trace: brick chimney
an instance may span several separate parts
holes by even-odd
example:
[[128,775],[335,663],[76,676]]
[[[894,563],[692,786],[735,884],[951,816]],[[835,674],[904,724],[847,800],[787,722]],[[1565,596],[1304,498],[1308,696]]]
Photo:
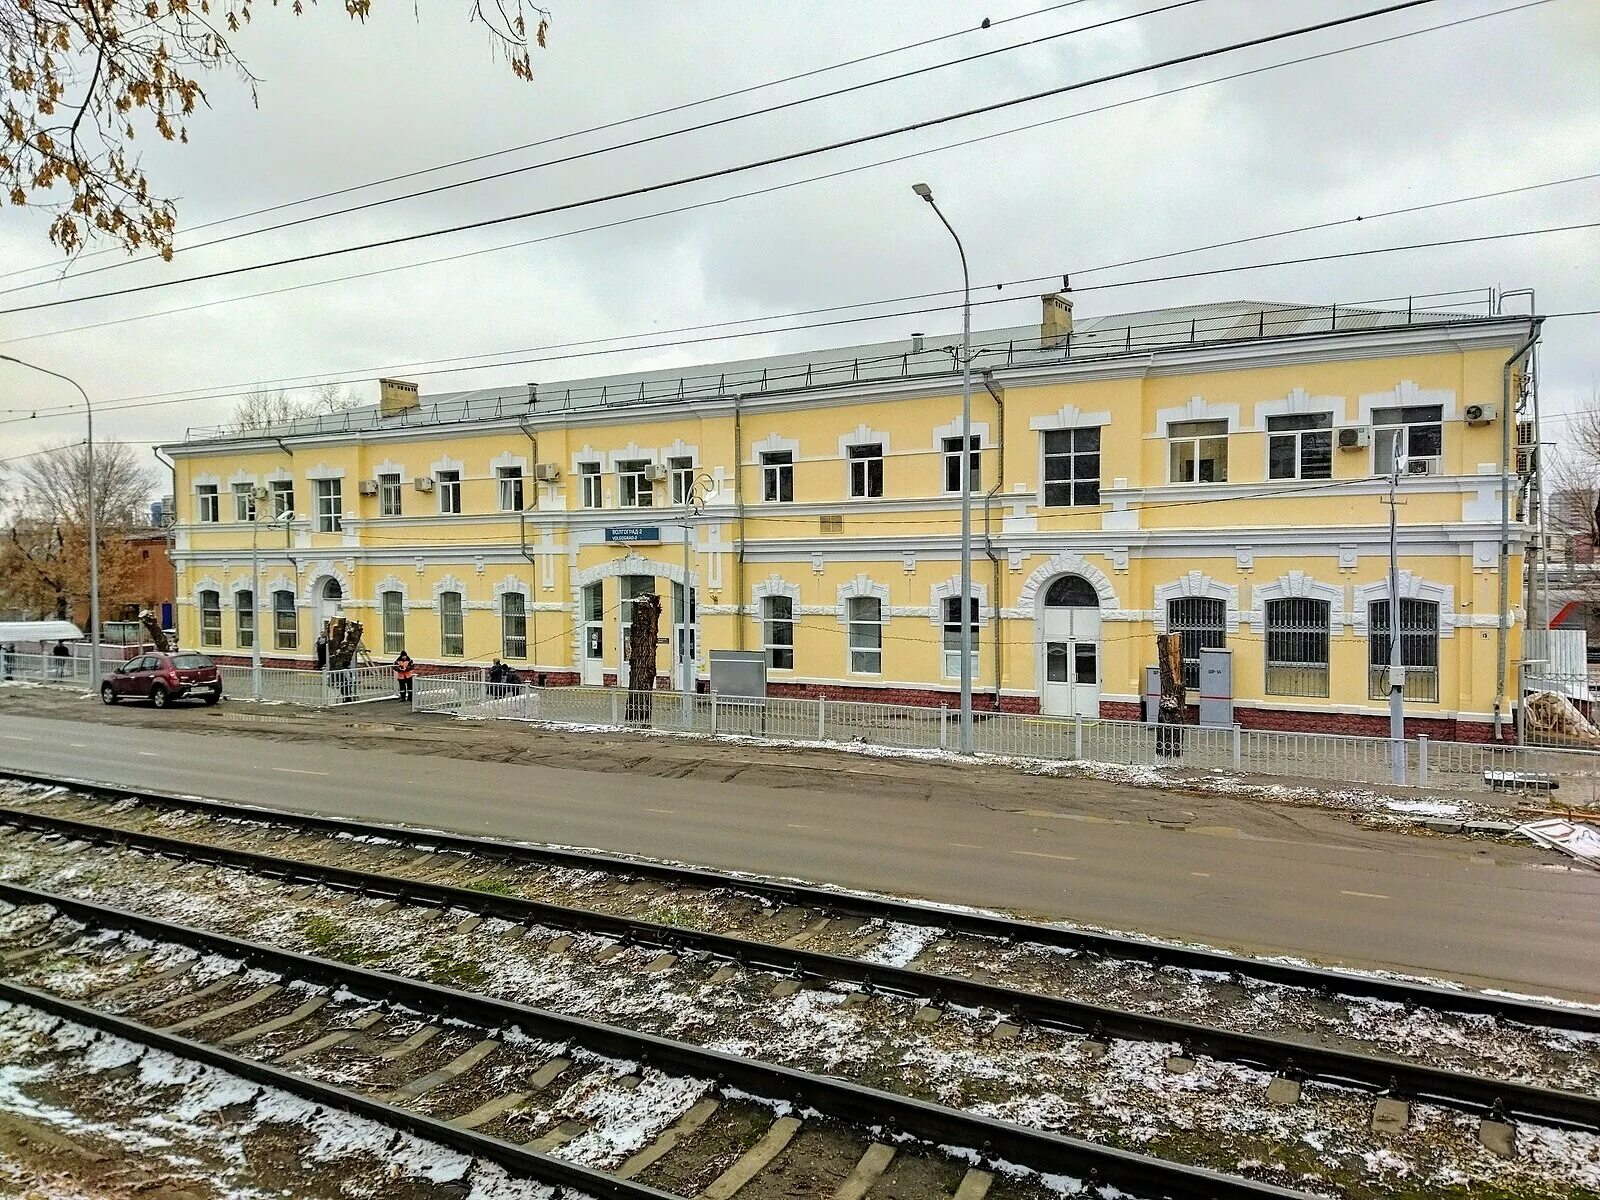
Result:
[[383,417],[394,416],[405,410],[420,407],[419,389],[417,383],[395,379],[380,379],[380,412]]
[[1041,345],[1048,348],[1058,346],[1073,329],[1073,303],[1064,291],[1042,295],[1042,314],[1040,330]]

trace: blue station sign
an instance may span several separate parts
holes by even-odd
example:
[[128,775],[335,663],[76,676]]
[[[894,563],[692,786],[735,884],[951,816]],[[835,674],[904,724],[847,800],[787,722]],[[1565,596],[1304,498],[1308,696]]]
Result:
[[604,527],[605,542],[626,544],[643,543],[660,543],[660,528],[651,526],[621,526],[617,527]]

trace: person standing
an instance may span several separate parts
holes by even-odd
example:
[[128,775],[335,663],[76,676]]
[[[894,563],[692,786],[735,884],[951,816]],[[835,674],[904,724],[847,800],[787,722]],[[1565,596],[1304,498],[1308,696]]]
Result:
[[66,674],[67,660],[71,655],[63,639],[59,640],[51,652],[53,663],[53,678],[59,680],[64,679]]
[[318,636],[315,643],[315,663],[319,672],[325,672],[328,666],[329,650],[329,642],[325,628]]
[[8,681],[12,679],[16,652],[14,644],[6,644],[0,651],[0,665],[3,665],[3,678]]
[[416,673],[416,664],[403,647],[392,666],[396,678],[399,700],[411,702],[413,691],[413,680]]

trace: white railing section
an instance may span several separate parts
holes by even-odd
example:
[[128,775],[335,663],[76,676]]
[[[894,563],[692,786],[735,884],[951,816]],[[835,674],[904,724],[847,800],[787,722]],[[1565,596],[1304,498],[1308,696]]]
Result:
[[[849,744],[916,750],[950,749],[954,744],[956,718],[952,709],[780,697],[757,700],[698,695],[686,706],[679,692],[653,691],[642,704],[620,688],[494,686],[479,676],[419,677],[412,708],[470,718],[510,718],[565,726],[748,737],[774,741]],[[973,740],[979,753],[1036,760],[1077,761],[1155,768],[1212,769],[1363,785],[1393,786],[1391,743],[1386,738],[1244,729],[1240,727],[1158,726],[1137,722],[1009,713],[978,713]],[[1436,741],[1423,736],[1405,741],[1408,785],[1449,789],[1532,785],[1586,778],[1600,780],[1600,753],[1520,746]]]
[[[370,666],[338,671],[326,671],[262,667],[260,700],[312,707],[332,707],[340,704],[394,698],[398,693],[392,670],[387,666]],[[225,665],[220,667],[225,697],[236,700],[255,699],[253,667]]]
[[[49,654],[9,652],[0,650],[0,679],[11,681],[89,686],[91,679],[91,659],[88,653],[60,657]],[[101,649],[102,676],[118,668],[125,660],[120,648]]]

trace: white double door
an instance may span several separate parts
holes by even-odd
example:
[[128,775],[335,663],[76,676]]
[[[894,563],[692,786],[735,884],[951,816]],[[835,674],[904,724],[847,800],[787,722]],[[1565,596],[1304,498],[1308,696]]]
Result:
[[1048,607],[1043,610],[1043,675],[1042,708],[1045,713],[1056,715],[1098,717],[1101,688],[1100,644],[1101,614],[1097,607]]

